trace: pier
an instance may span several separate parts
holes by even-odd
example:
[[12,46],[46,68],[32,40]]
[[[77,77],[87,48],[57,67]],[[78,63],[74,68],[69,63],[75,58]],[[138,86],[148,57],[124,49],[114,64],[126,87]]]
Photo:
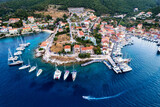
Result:
[[103,63],[110,69],[112,69],[111,64],[110,66],[106,60],[104,60]]
[[82,66],[86,66],[90,64],[98,62],[102,62],[103,61],[99,59],[95,59],[97,60],[94,60],[87,62],[83,64],[80,65]]
[[114,68],[114,66],[116,66],[115,62],[113,60],[110,56],[108,56],[108,60]]

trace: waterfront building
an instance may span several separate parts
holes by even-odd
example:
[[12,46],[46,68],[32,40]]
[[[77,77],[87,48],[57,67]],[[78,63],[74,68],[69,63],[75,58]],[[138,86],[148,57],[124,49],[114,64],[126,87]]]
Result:
[[80,52],[80,45],[74,45],[73,50],[74,54],[79,54]]
[[94,54],[93,50],[93,46],[89,46],[91,47],[81,47],[81,53],[87,53]]
[[28,20],[30,23],[34,23],[35,20],[33,16],[29,16],[28,19]]
[[19,19],[21,18],[10,18],[9,21],[9,23],[15,23],[21,20]]
[[70,45],[66,45],[65,47],[64,45],[64,51],[67,52],[71,52],[71,46]]
[[17,34],[18,33],[18,29],[16,28],[12,28],[14,29],[9,29],[9,34]]
[[78,37],[83,37],[84,35],[83,31],[78,31]]

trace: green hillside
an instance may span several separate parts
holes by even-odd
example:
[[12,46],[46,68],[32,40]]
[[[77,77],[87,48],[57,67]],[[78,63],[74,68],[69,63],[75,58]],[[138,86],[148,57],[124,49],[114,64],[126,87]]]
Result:
[[44,10],[47,6],[49,4],[57,4],[64,5],[60,8],[63,9],[67,9],[67,7],[81,7],[90,8],[95,10],[97,14],[108,13],[125,13],[132,12],[135,7],[137,7],[141,10],[154,7],[160,4],[160,1],[158,0],[14,0],[10,1],[3,3],[0,4],[0,14],[1,16],[9,13],[9,14],[14,12],[18,9],[24,9],[28,11],[40,10]]

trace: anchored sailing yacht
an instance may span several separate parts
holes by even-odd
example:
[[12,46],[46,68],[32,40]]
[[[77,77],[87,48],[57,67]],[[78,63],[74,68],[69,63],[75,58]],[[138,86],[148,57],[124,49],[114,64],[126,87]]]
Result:
[[14,53],[15,57],[17,55],[21,55],[23,53],[20,51],[18,51]]
[[69,75],[70,72],[67,70],[66,69],[64,76],[64,80],[66,80]]
[[36,66],[32,66],[29,71],[30,72],[34,71],[34,69],[35,71],[37,67],[37,63]]
[[55,71],[53,79],[60,79],[61,75],[61,71],[59,70],[58,69],[56,65],[55,64],[56,70],[57,71]]
[[72,77],[73,81],[75,81],[77,74],[78,73],[74,70],[74,66],[73,64],[73,68]]
[[11,61],[19,59],[18,58],[18,56],[14,56],[13,58],[13,56],[10,50],[11,49],[8,49],[9,53],[8,51],[8,61]]
[[65,65],[64,67],[65,71],[64,76],[64,80],[66,80],[69,75],[70,72],[67,70],[66,69]]
[[39,69],[37,73],[37,77],[41,74],[43,70],[41,69]]
[[30,67],[30,63],[28,59],[28,65],[24,65],[19,68],[19,70],[26,69]]

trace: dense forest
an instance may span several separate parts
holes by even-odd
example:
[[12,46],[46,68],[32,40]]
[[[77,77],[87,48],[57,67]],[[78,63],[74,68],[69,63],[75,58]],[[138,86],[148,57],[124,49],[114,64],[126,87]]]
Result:
[[17,9],[21,9],[27,12],[32,12],[36,10],[42,10],[46,9],[46,8],[48,4],[52,4],[63,5],[60,9],[65,10],[69,7],[81,7],[90,8],[95,10],[98,16],[99,15],[105,13],[127,13],[132,12],[135,7],[137,7],[141,10],[142,10],[153,7],[157,6],[160,4],[160,0],[8,0],[7,2],[1,3],[0,4],[0,16],[6,15],[7,14],[11,15],[16,12],[17,12]]

